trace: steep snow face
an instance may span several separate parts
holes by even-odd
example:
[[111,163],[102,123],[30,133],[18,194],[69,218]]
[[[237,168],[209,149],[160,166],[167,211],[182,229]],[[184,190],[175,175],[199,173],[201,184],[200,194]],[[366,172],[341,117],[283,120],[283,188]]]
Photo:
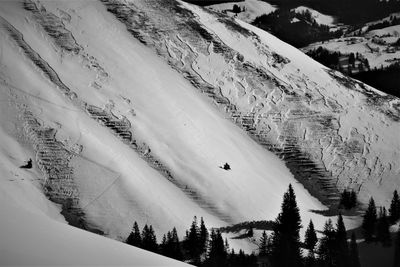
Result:
[[[192,5],[169,0],[157,5],[155,1],[121,3],[117,1],[103,1],[108,11],[121,21],[133,36],[147,46],[151,47],[185,78],[190,81],[198,90],[214,100],[217,106],[222,110],[238,125],[247,131],[250,136],[269,150],[282,157],[295,175],[310,191],[328,204],[335,198],[338,188],[351,187],[359,191],[361,201],[365,201],[372,195],[377,199],[378,203],[385,204],[391,191],[399,186],[396,181],[399,171],[398,153],[400,148],[399,129],[399,100],[325,68],[297,50],[268,34],[249,25]],[[176,16],[163,16],[169,12],[175,12]]]
[[[0,30],[2,50],[0,74],[1,128],[5,140],[10,140],[15,144],[2,146],[1,155],[12,165],[4,164],[4,183],[12,192],[11,196],[17,199],[23,194],[18,176],[36,174],[24,182],[31,190],[42,191],[51,202],[42,203],[43,195],[26,198],[26,203],[35,203],[44,215],[63,220],[58,214],[59,210],[70,224],[120,240],[127,238],[135,219],[142,228],[145,223],[152,224],[159,236],[176,226],[182,238],[194,215],[203,216],[208,226],[217,227],[248,220],[274,219],[278,214],[283,194],[289,183],[294,184],[304,219],[308,221],[313,215],[309,210],[320,210],[326,208],[299,184],[280,159],[257,143],[244,131],[230,121],[227,113],[221,112],[224,105],[214,105],[214,100],[226,102],[226,97],[213,95],[214,87],[210,86],[210,97],[197,90],[198,86],[176,66],[156,54],[152,47],[143,46],[143,37],[133,29],[127,29],[108,8],[119,8],[132,12],[132,19],[136,18],[136,12],[142,13],[134,4],[141,4],[144,11],[165,12],[167,7],[179,17],[192,13],[175,2],[167,2],[159,8],[160,2],[139,2],[111,4],[99,2],[74,1],[22,2],[2,2],[0,13]],[[186,37],[175,35],[180,45],[175,52],[183,51],[189,58],[194,55],[189,46],[182,47]],[[18,168],[28,158],[33,158],[33,168],[27,170]],[[166,20],[165,32],[173,31],[170,21]],[[161,23],[165,13],[159,13],[153,18]],[[324,218],[316,215],[316,224],[322,226]],[[142,25],[135,29],[153,27],[144,20]],[[216,58],[215,67],[226,66]],[[220,168],[226,163],[230,164],[231,170]],[[188,67],[186,60],[182,59],[181,66]],[[158,29],[151,34],[161,34]]]
[[[215,227],[247,220],[274,219],[279,212],[282,195],[289,183],[294,184],[303,220],[307,221],[312,217],[318,228],[322,226],[324,218],[309,212],[326,208],[315,197],[329,205],[337,195],[337,189],[348,186],[359,190],[362,201],[373,195],[379,204],[384,204],[393,190],[399,187],[396,177],[399,172],[399,100],[326,69],[289,45],[243,22],[177,1],[46,1],[2,2],[0,12],[1,57],[0,66],[0,126],[7,141],[0,154],[11,164],[2,164],[3,182],[18,196],[24,193],[17,175],[35,173],[22,183],[36,193],[26,201],[40,207],[41,213],[59,220],[58,209],[70,224],[121,240],[126,238],[135,220],[142,226],[146,223],[152,224],[159,235],[176,226],[182,235],[194,216],[203,216],[208,225]],[[21,170],[16,168],[29,158],[33,158],[33,169]],[[228,162],[232,170],[226,171],[219,167]],[[39,190],[52,202],[46,202]],[[353,225],[349,217],[348,226]]]

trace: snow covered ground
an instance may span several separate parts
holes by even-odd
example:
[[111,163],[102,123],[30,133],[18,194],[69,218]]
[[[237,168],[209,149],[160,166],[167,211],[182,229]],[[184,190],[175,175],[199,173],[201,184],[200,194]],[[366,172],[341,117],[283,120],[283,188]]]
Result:
[[[66,226],[60,211],[79,226],[102,232],[106,236],[119,240],[127,238],[135,219],[142,228],[145,223],[152,224],[159,236],[176,226],[181,238],[195,216],[203,216],[208,227],[217,227],[249,220],[274,220],[278,214],[282,197],[289,183],[293,183],[304,223],[312,218],[317,228],[321,228],[327,218],[309,211],[327,208],[299,183],[280,158],[268,150],[243,128],[238,127],[223,109],[227,102],[241,112],[252,115],[271,143],[283,148],[292,137],[299,138],[299,149],[323,152],[320,159],[336,173],[340,182],[364,186],[362,202],[374,193],[379,203],[386,203],[389,190],[399,186],[393,174],[400,164],[392,156],[397,154],[399,124],[383,112],[395,112],[396,98],[378,107],[369,108],[363,89],[358,83],[349,89],[330,76],[326,69],[297,50],[272,36],[243,22],[221,21],[215,14],[204,9],[173,1],[140,1],[109,3],[79,1],[1,2],[0,17],[1,54],[0,67],[0,130],[1,136],[0,151],[1,195],[0,208],[11,217],[0,223],[0,232],[6,236],[0,239],[0,258],[20,245],[22,239],[12,238],[20,230],[16,221],[27,224],[32,212],[35,221],[31,240],[37,240],[46,229],[53,233],[45,244],[56,254],[61,236],[71,237],[71,254],[79,248],[101,241],[99,253],[117,244]],[[115,246],[123,263],[136,257],[145,261],[151,255],[120,244]],[[340,139],[358,148],[355,143],[367,140],[362,151],[350,159],[336,156],[348,145],[336,146]],[[372,164],[377,167],[370,171],[377,175],[349,183],[347,175]],[[334,117],[332,124],[339,125],[323,132],[325,139],[318,139],[323,122],[315,127],[315,121],[324,116]],[[53,260],[37,249],[23,259],[52,264]],[[190,78],[195,76],[218,93],[208,95]],[[237,240],[229,240],[231,247],[252,250],[255,245]],[[297,94],[310,98],[308,107],[290,97]],[[201,24],[202,39],[197,41],[191,27],[197,27],[196,21]],[[318,115],[310,118],[295,118],[302,110]],[[19,168],[29,158],[33,158],[33,168],[28,170]],[[360,218],[346,218],[347,228],[355,227]],[[179,16],[165,16],[170,7],[182,12]],[[188,12],[194,12],[186,24],[179,24]],[[6,262],[19,264],[15,253]],[[384,95],[371,88],[366,88],[368,94]],[[229,172],[220,168],[226,162],[231,166]],[[387,179],[377,190],[376,180]],[[94,258],[83,256],[82,265]],[[165,258],[153,258],[162,265]],[[24,254],[33,243],[27,243]],[[128,251],[135,251],[132,256],[127,256]],[[113,12],[122,13],[117,18]]]
[[[29,183],[37,177],[32,173],[21,172],[18,168],[9,166],[8,158],[4,158],[2,153],[1,163],[8,163],[6,167],[8,170],[13,169],[15,176],[6,176],[8,171],[3,169],[4,165],[1,166],[2,176],[0,190],[0,211],[2,215],[0,222],[0,266],[7,266],[113,266],[190,266],[183,263],[97,235],[73,227],[57,221],[49,216],[59,217],[53,204],[43,198],[43,194]],[[18,150],[18,146],[14,146],[14,151]],[[10,178],[14,179],[14,183],[10,183]]]
[[[234,16],[239,19],[249,23],[253,22],[255,18],[265,14],[268,14],[276,10],[276,7],[266,2],[258,0],[245,0],[244,2],[232,3],[228,3],[216,4],[208,6],[209,9],[220,12],[227,12],[225,13],[231,16]],[[233,6],[234,4],[238,5],[242,10],[243,8],[246,10],[241,12],[236,15],[232,11]]]
[[323,14],[311,8],[304,6],[300,6],[292,10],[296,12],[297,13],[303,13],[307,11],[309,11],[311,14],[316,23],[322,25],[334,26],[335,24],[335,18],[331,16]]
[[400,50],[392,48],[391,44],[396,42],[400,37],[400,25],[396,25],[381,29],[368,31],[359,36],[350,36],[312,44],[302,49],[304,51],[308,51],[319,47],[320,46],[332,51],[337,51],[345,54],[354,53],[359,53],[367,59],[371,68],[380,68],[381,66],[385,67],[395,62],[400,60]]

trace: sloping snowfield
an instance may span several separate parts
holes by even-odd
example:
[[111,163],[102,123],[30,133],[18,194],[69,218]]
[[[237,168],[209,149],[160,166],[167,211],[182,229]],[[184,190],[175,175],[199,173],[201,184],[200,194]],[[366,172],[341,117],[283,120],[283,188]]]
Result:
[[[47,228],[52,235],[43,244],[43,250],[65,251],[65,260],[81,248],[93,256],[92,244],[100,242],[99,252],[102,256],[95,263],[107,258],[106,251],[115,246],[109,260],[121,256],[121,264],[137,259],[151,265],[150,254],[65,226],[65,222],[119,240],[127,238],[135,219],[141,227],[146,223],[152,224],[159,236],[176,226],[182,238],[194,215],[204,217],[207,226],[217,227],[249,220],[273,220],[278,214],[282,197],[289,183],[293,183],[304,223],[312,217],[317,228],[321,228],[326,218],[309,211],[326,209],[293,175],[278,156],[269,151],[244,127],[240,128],[224,110],[226,103],[240,111],[260,107],[263,101],[265,118],[258,114],[267,139],[283,146],[297,128],[303,137],[316,140],[309,122],[304,121],[289,131],[283,141],[281,122],[292,117],[293,102],[287,100],[287,84],[292,84],[291,90],[312,96],[313,114],[332,112],[333,106],[345,107],[346,111],[335,110],[340,127],[332,130],[354,146],[356,141],[365,137],[368,141],[362,153],[381,157],[374,164],[380,168],[378,174],[365,182],[364,200],[374,193],[383,204],[393,188],[399,186],[392,174],[398,172],[399,162],[392,158],[399,150],[399,123],[393,119],[398,99],[392,99],[380,108],[368,107],[360,84],[350,83],[351,89],[334,80],[323,67],[277,39],[244,23],[218,18],[208,11],[175,1],[131,1],[126,2],[100,1],[12,1],[0,3],[0,37],[1,44],[0,67],[0,175],[2,219],[8,213],[10,218],[1,222],[0,260],[4,260],[3,253],[13,252],[5,263],[26,264],[17,260],[19,252],[15,250],[22,241],[13,235],[24,235],[31,216],[34,222],[29,238],[36,241]],[[279,88],[265,78],[264,89],[252,87],[252,81],[238,78],[243,74],[235,66],[251,67],[283,83]],[[194,44],[191,34],[174,27],[186,27],[195,20],[202,24],[203,42],[210,42],[205,50]],[[321,155],[331,166],[340,166],[342,158],[336,158],[338,139],[319,141],[329,153]],[[30,242],[23,246],[24,259],[53,264],[53,258],[42,257],[39,248],[28,253]],[[357,154],[353,160],[345,159],[347,167],[339,173],[341,181],[351,172],[357,172],[361,154]],[[218,44],[238,52],[228,64],[223,55],[216,53]],[[223,97],[199,89],[193,75],[199,75],[205,83]],[[231,247],[252,250],[255,246],[230,239]],[[377,191],[375,182],[383,177],[390,181]],[[32,169],[19,169],[30,158],[34,160]],[[355,227],[358,218],[346,218],[347,227]],[[171,264],[165,258],[154,258],[156,264]],[[186,25],[174,21],[185,17],[192,14]],[[85,255],[78,264],[90,262],[92,257]],[[386,97],[369,87],[368,94]],[[256,32],[247,39],[240,31]],[[305,146],[320,151],[310,140]],[[241,84],[245,94],[234,93]],[[220,168],[226,163],[230,165],[231,171]],[[218,36],[220,41],[208,40],[211,36]],[[165,16],[167,10],[175,16]],[[240,29],[237,34],[231,27]],[[164,50],[157,49],[160,43]]]

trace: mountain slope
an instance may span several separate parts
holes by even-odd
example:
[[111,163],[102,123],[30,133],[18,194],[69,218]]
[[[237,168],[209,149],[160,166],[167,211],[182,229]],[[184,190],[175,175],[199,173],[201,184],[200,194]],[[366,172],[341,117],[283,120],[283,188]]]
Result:
[[[146,223],[153,225],[159,235],[176,226],[181,236],[194,215],[203,216],[208,225],[216,227],[248,220],[274,219],[279,212],[281,197],[290,182],[294,185],[303,219],[307,221],[312,217],[317,227],[322,227],[325,217],[313,214],[310,210],[322,210],[334,202],[340,188],[349,186],[358,190],[362,202],[372,194],[381,203],[385,203],[394,188],[400,188],[396,177],[399,172],[399,100],[328,70],[292,47],[249,25],[182,2],[169,1],[90,1],[2,2],[0,12],[1,57],[0,74],[0,125],[3,139],[9,141],[2,143],[2,184],[11,191],[17,200],[26,186],[43,194],[52,202],[40,207],[41,215],[61,220],[58,210],[70,224],[120,240],[126,239],[135,219],[142,226]],[[33,170],[22,170],[17,167],[29,158],[33,158]],[[38,195],[28,196],[26,203],[36,203]],[[347,226],[353,227],[358,218],[347,218]],[[230,172],[219,168],[226,162],[231,166]]]

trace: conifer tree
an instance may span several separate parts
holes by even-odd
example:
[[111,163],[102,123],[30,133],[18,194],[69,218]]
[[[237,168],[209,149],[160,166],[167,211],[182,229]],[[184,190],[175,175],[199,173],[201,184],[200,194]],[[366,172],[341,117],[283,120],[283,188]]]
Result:
[[394,224],[398,220],[400,219],[400,201],[399,196],[397,190],[395,190],[393,194],[393,196],[389,210],[390,216],[390,223]]
[[171,257],[177,260],[182,260],[183,258],[182,250],[177,231],[175,227],[172,229],[170,242],[171,252]]
[[375,203],[372,197],[371,196],[369,203],[369,205],[364,215],[364,217],[362,225],[364,237],[366,242],[371,242],[374,238],[376,225],[377,219],[377,215]]
[[280,213],[277,218],[275,223],[272,244],[271,259],[274,266],[285,267],[294,267],[301,266],[302,262],[302,258],[300,248],[300,244],[299,231],[301,227],[301,220],[298,207],[297,206],[295,192],[290,184],[288,190],[284,195]]
[[379,217],[377,223],[377,232],[376,230],[377,240],[385,247],[387,247],[391,245],[391,238],[389,229],[390,225],[387,216],[386,209],[381,207],[380,210]]
[[312,252],[314,251],[315,246],[318,241],[318,240],[314,227],[312,220],[310,220],[308,227],[305,234],[305,247]]
[[142,232],[142,248],[153,252],[157,252],[158,250],[158,246],[155,234],[152,226],[151,225],[149,226],[146,224],[143,229]]
[[248,238],[249,237],[253,237],[254,234],[253,227],[250,227],[247,233]]
[[268,236],[265,230],[264,230],[260,239],[259,250],[259,256],[265,256],[267,255],[268,247],[267,248],[268,242]]
[[200,261],[201,249],[202,249],[200,241],[199,229],[196,216],[195,215],[189,231],[187,231],[187,234],[185,242],[185,247],[191,260],[192,260],[194,264],[198,264]]
[[349,266],[352,267],[361,267],[360,262],[358,251],[358,247],[357,245],[355,233],[353,231],[351,238],[350,246],[350,250],[349,255],[350,253]]
[[208,244],[209,234],[204,222],[203,217],[201,217],[200,226],[200,243],[201,253],[202,253],[206,252]]
[[133,246],[140,247],[142,246],[142,240],[140,232],[139,227],[136,221],[135,221],[131,232],[126,241],[126,243]]
[[335,245],[336,247],[334,253],[335,258],[334,260],[336,263],[338,267],[344,267],[348,266],[349,256],[349,251],[348,247],[346,229],[344,224],[342,215],[340,214],[339,213],[336,230]]
[[221,234],[219,230],[215,231],[212,228],[210,236],[210,246],[209,253],[207,259],[207,266],[223,266],[226,264],[227,256],[227,251]]
[[318,260],[321,266],[328,267],[330,267],[335,266],[334,255],[336,247],[336,232],[333,226],[331,219],[328,219],[325,224],[324,226],[323,233],[323,237],[321,238],[318,250],[319,257]]

